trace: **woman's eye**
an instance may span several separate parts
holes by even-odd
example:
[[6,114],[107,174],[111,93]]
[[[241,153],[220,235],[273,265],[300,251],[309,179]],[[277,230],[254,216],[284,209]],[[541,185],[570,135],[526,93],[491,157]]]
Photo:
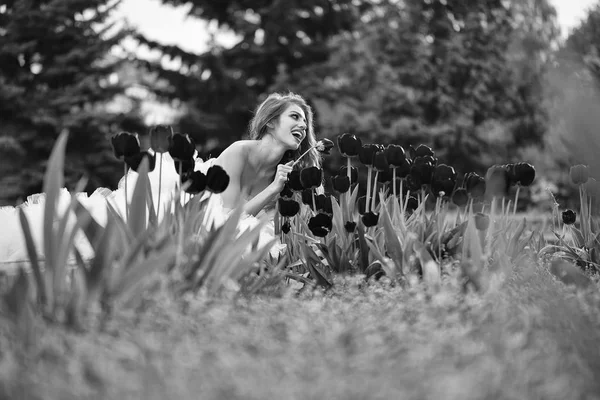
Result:
[[293,113],[292,118],[297,119],[298,119],[298,115],[294,114]]

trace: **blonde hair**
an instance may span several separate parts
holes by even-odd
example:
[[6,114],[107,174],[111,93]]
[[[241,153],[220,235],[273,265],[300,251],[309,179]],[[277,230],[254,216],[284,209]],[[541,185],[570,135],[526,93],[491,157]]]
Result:
[[251,121],[250,121],[248,134],[250,139],[261,139],[268,131],[268,124],[279,117],[286,110],[289,105],[294,104],[300,107],[304,112],[306,119],[306,136],[296,151],[288,151],[282,158],[281,163],[285,163],[296,159],[310,148],[309,153],[305,155],[295,168],[300,169],[311,166],[321,167],[321,155],[314,147],[317,141],[315,136],[313,124],[313,111],[304,98],[297,94],[290,92],[286,94],[273,93],[268,96],[257,108]]

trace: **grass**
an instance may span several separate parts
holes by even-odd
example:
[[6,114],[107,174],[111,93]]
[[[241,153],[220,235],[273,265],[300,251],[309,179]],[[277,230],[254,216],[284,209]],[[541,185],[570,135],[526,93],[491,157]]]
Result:
[[408,288],[392,287],[385,281],[366,283],[358,277],[336,277],[336,285],[328,293],[320,290],[295,295],[295,291],[239,299],[198,297],[174,301],[161,290],[149,296],[143,312],[118,314],[103,331],[78,334],[59,328],[33,330],[33,345],[27,350],[19,348],[5,329],[0,337],[0,397],[16,399],[270,399],[538,399],[600,399],[600,295],[597,290],[581,292],[557,282],[544,266],[529,262],[516,268],[505,281],[498,280],[486,294],[465,294],[454,276],[436,293],[418,283]]

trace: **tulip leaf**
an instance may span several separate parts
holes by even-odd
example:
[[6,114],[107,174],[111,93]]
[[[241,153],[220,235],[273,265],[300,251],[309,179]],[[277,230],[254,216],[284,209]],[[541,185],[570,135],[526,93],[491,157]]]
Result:
[[[388,253],[396,266],[396,270],[400,272],[401,275],[404,275],[403,264],[403,255],[402,246],[392,223],[387,207],[382,207],[382,210],[380,214],[380,218],[381,224],[385,233],[385,246]],[[383,196],[381,196],[382,202],[383,205]]]
[[369,250],[367,242],[365,238],[365,234],[363,225],[361,220],[357,225],[358,240],[359,244],[360,254],[360,259],[361,272],[365,272],[366,269],[369,265]]
[[308,270],[310,274],[315,280],[318,285],[327,288],[328,288],[334,285],[328,278],[323,271],[321,271],[317,264],[321,262],[319,258],[311,247],[303,243],[300,247],[300,251],[302,254],[305,261],[305,265]]
[[39,294],[39,299],[42,306],[46,306],[47,302],[47,292],[46,283],[42,275],[41,269],[39,264],[36,246],[33,240],[29,223],[23,208],[19,208],[19,216],[29,258],[38,290]]
[[434,261],[431,255],[424,244],[419,241],[415,241],[413,244],[413,248],[420,262],[423,276],[423,280],[426,284],[430,284],[436,286],[441,284],[441,275],[440,268],[438,263]]
[[128,227],[133,236],[136,237],[146,229],[147,217],[147,201],[146,199],[148,191],[147,186],[149,185],[148,174],[149,163],[145,157],[138,168],[138,176],[129,206],[129,214]]

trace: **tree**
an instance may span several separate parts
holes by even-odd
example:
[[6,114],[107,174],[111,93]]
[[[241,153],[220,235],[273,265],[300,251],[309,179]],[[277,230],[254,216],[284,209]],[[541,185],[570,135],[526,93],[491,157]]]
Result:
[[181,63],[181,68],[177,71],[165,69],[158,63],[141,61],[142,65],[152,71],[156,71],[161,79],[168,81],[171,87],[156,92],[169,102],[178,102],[187,112],[177,123],[177,129],[193,136],[198,144],[203,145],[216,138],[222,147],[246,134],[247,125],[258,102],[272,85],[280,69],[294,71],[311,64],[324,62],[328,58],[330,51],[327,40],[338,33],[351,30],[362,7],[356,8],[353,0],[291,0],[283,1],[247,0],[223,0],[218,2],[203,0],[168,0],[164,3],[176,6],[190,6],[190,16],[216,22],[219,28],[232,30],[240,40],[232,47],[226,49],[213,44],[210,50],[203,54],[192,54],[174,46],[166,46],[137,34],[138,41],[160,51],[166,56]]
[[69,188],[85,174],[89,177],[88,188],[114,185],[119,170],[117,164],[112,160],[108,135],[119,128],[119,120],[104,107],[123,89],[115,79],[115,72],[122,61],[109,54],[112,47],[117,45],[129,31],[118,29],[114,23],[107,23],[107,19],[118,3],[105,0],[56,0],[52,1],[12,0],[0,4],[0,140],[0,157],[12,156],[10,163],[0,164],[0,185],[3,189],[0,195],[0,204],[13,203],[25,195],[41,191],[44,169],[52,146],[61,131],[69,130],[69,147],[65,167],[66,183]]

